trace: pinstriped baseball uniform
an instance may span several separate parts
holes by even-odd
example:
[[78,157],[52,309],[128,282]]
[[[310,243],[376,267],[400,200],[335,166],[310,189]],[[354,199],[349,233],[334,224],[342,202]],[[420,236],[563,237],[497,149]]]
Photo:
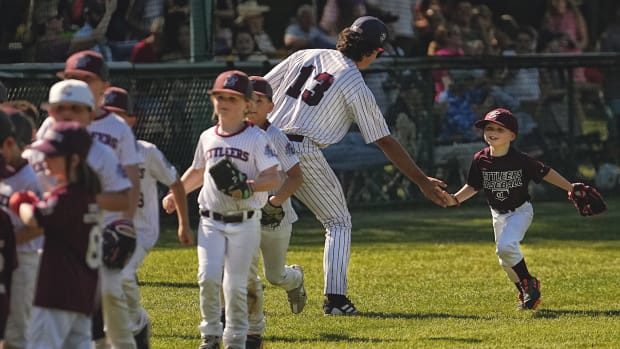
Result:
[[[209,172],[209,168],[225,157],[232,161],[250,180],[256,178],[259,173],[278,165],[277,157],[265,133],[260,128],[246,124],[239,132],[228,135],[220,135],[217,125],[203,132],[200,136],[191,169],[204,169],[203,184],[198,197],[198,202],[202,215],[198,231],[198,280],[200,287],[200,301],[202,320],[199,327],[202,335],[220,336],[222,332],[222,325],[220,321],[220,289],[224,289],[226,316],[226,326],[223,333],[224,343],[244,343],[248,332],[247,293],[248,272],[260,239],[260,209],[266,204],[268,196],[267,192],[256,192],[247,199],[236,199],[219,191]],[[223,215],[242,214],[243,221],[228,223],[219,220],[214,216],[214,212]]]
[[[298,217],[289,198],[281,204],[285,214],[279,226],[274,229],[266,226],[261,226],[261,234],[260,249],[262,253],[264,273],[268,281],[272,284],[280,287],[287,291],[299,287],[303,277],[299,271],[285,265],[287,252],[292,230],[292,224],[297,221]],[[249,308],[249,333],[262,335],[265,331],[262,292],[262,285],[258,276],[258,267],[259,259],[257,254],[251,266],[248,288],[257,298],[255,304]],[[282,172],[286,173],[299,162],[293,145],[282,131],[270,124],[265,131],[276,151]],[[278,189],[270,191],[270,195],[275,193]]]
[[325,294],[347,295],[347,272],[350,255],[351,219],[340,183],[319,149],[338,142],[345,136],[353,122],[357,124],[366,143],[370,143],[389,135],[388,127],[371,92],[365,83],[361,74],[354,61],[335,50],[316,49],[298,51],[273,68],[265,77],[274,89],[273,101],[276,107],[269,117],[270,122],[287,134],[303,136],[303,140],[293,143],[300,159],[300,163],[304,176],[304,182],[295,194],[316,216],[326,229],[326,237],[324,253]]
[[140,196],[134,222],[137,235],[136,250],[127,264],[123,269],[123,287],[129,308],[129,312],[132,322],[132,332],[137,333],[147,324],[148,316],[140,303],[140,294],[136,276],[137,271],[149,252],[158,240],[160,231],[159,218],[159,202],[157,182],[162,182],[167,188],[178,179],[177,171],[154,144],[139,139],[138,144],[139,153],[145,161],[139,165],[140,173]]
[[[25,347],[28,327],[36,285],[37,272],[39,267],[40,257],[39,253],[43,245],[43,237],[39,237],[30,241],[17,245],[18,266],[14,271],[11,287],[10,310],[6,325],[6,342],[16,347]],[[19,231],[25,226],[20,218],[13,212],[9,210],[9,199],[12,194],[19,191],[33,191],[40,199],[42,195],[42,188],[31,165],[26,163],[11,176],[4,179],[0,183],[0,206],[6,209],[11,219],[15,232]]]

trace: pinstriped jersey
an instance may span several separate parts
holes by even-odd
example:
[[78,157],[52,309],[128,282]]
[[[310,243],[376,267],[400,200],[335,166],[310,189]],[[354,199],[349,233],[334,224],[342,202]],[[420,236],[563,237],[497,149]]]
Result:
[[147,248],[152,248],[155,244],[159,236],[159,203],[157,181],[168,187],[174,183],[178,178],[177,170],[167,160],[160,150],[154,144],[140,140],[138,142],[138,150],[145,161],[139,165],[140,173],[140,187],[141,191],[135,218],[134,223],[137,233],[137,241],[140,246]]
[[[299,161],[294,148],[284,133],[273,125],[270,125],[265,131],[276,151],[281,170],[286,173],[289,170],[294,166],[299,163]],[[281,224],[291,224],[298,220],[298,216],[292,206],[290,198],[281,203],[285,214]],[[269,195],[275,193],[277,190],[270,191]],[[282,179],[284,181],[286,175],[284,175]]]
[[338,142],[345,136],[353,122],[357,124],[367,144],[389,135],[389,130],[372,93],[365,83],[361,73],[354,62],[337,50],[324,49],[298,50],[271,70],[265,77],[274,89],[273,101],[276,107],[269,117],[269,121],[285,133],[302,135],[308,137],[322,148]]
[[[19,191],[31,191],[37,195],[37,197],[42,198],[43,191],[33,167],[27,163],[20,168],[11,176],[2,180],[0,183],[0,206],[6,209],[12,221],[12,223],[16,232],[21,230],[24,226],[24,225],[20,218],[13,212],[9,210],[9,199],[12,194]],[[36,251],[43,247],[43,237],[39,237],[27,242],[17,245],[17,251]]]
[[257,127],[246,123],[245,127],[237,133],[226,135],[220,135],[218,125],[211,127],[202,133],[198,142],[191,168],[196,169],[204,169],[203,185],[198,196],[198,203],[201,210],[208,209],[223,214],[234,212],[260,209],[267,203],[268,192],[256,192],[247,199],[236,199],[218,190],[209,172],[209,168],[225,157],[232,161],[238,169],[246,174],[248,179],[255,179],[259,173],[279,164],[275,153],[264,131]]

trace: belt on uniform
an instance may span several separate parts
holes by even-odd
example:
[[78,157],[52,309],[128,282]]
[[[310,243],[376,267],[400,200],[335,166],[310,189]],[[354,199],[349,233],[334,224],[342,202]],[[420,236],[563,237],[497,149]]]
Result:
[[236,214],[225,215],[212,211],[207,210],[203,210],[199,213],[204,217],[212,219],[226,223],[240,223],[244,221],[253,217],[254,215],[255,211],[246,211],[240,212]]
[[529,201],[525,201],[524,203],[514,208],[508,209],[498,209],[494,208],[495,211],[500,214],[506,214],[514,212],[526,203]]
[[296,142],[303,142],[304,138],[304,136],[303,135],[291,134],[286,134],[287,138],[291,141]]

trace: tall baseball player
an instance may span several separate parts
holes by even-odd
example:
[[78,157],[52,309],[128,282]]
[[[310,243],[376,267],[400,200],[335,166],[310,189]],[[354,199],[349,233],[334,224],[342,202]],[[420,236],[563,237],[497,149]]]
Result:
[[[40,253],[43,242],[42,238],[29,239],[34,229],[24,226],[18,216],[9,212],[15,230],[19,265],[13,273],[10,310],[6,326],[5,348],[26,348],[27,330],[31,317],[31,312],[37,273],[39,267]],[[0,111],[3,115],[0,127],[0,152],[6,157],[7,161],[15,170],[12,175],[4,179],[0,185],[0,206],[8,209],[10,196],[14,193],[20,191],[31,191],[41,198],[42,190],[33,168],[21,155],[24,147],[32,141],[32,126],[24,115],[15,109],[6,107],[0,107]]]
[[518,290],[518,309],[536,309],[540,302],[540,281],[530,274],[519,246],[532,221],[534,214],[528,191],[528,185],[531,180],[539,184],[543,180],[570,193],[575,186],[554,170],[542,163],[511,147],[511,142],[516,139],[518,132],[518,121],[508,109],[498,108],[487,113],[484,119],[476,121],[475,126],[482,129],[484,138],[489,146],[474,154],[466,184],[455,194],[448,197],[450,206],[456,206],[475,195],[479,190],[484,190],[491,211],[496,248],[496,253],[499,258],[499,263]]
[[[138,348],[149,348],[149,319],[145,309],[140,304],[140,294],[137,279],[137,270],[142,264],[148,253],[156,243],[159,237],[159,215],[157,182],[163,183],[169,188],[175,200],[179,227],[178,232],[178,237],[181,244],[188,245],[193,244],[193,234],[189,225],[187,202],[187,197],[176,170],[154,144],[139,139],[138,144],[138,151],[145,161],[139,165],[140,171],[140,197],[134,222],[137,234],[136,247],[134,254],[122,271],[123,277],[123,285],[132,322],[132,329]],[[135,126],[136,118],[131,112],[131,104],[127,91],[117,87],[110,87],[105,92],[103,99],[102,109],[116,113],[131,127]]]
[[[272,111],[274,106],[271,99],[273,94],[271,86],[264,78],[257,76],[249,76],[255,95],[253,108],[246,114],[250,121],[264,130],[276,151],[283,175],[284,180],[279,188],[270,192],[268,201],[262,211],[260,250],[262,254],[264,271],[265,276],[270,283],[285,290],[293,313],[301,313],[307,301],[302,268],[297,265],[286,266],[286,255],[290,240],[292,229],[292,225],[298,217],[291,204],[290,197],[299,187],[303,181],[303,177],[297,156],[292,145],[288,139],[282,132],[267,121],[266,116]],[[258,275],[258,253],[251,266],[248,288],[249,333],[246,348],[261,348],[263,335],[265,331],[265,322],[263,308],[263,296],[261,279]]]
[[[248,274],[252,260],[259,246],[261,208],[267,203],[268,191],[276,188],[280,182],[277,157],[263,131],[245,121],[245,114],[252,105],[253,91],[247,75],[239,71],[225,71],[218,76],[210,93],[218,123],[202,133],[199,139],[192,165],[186,170],[181,179],[187,194],[202,186],[198,199],[201,217],[198,233],[198,280],[200,288],[200,303],[202,320],[199,326],[202,338],[200,349],[219,349],[222,336],[225,348],[245,348],[248,330],[247,295]],[[220,291],[223,287],[225,304],[226,326],[222,334],[222,324],[220,320]],[[170,201],[168,195],[164,201]]]
[[[129,192],[131,185],[116,155],[110,147],[94,139],[87,159],[88,163],[97,173],[102,184],[103,192],[97,196],[97,202],[102,209],[109,211],[126,211],[129,206]],[[52,122],[65,121],[77,121],[85,128],[90,125],[95,107],[95,99],[88,85],[82,81],[70,79],[55,83],[50,90],[48,103],[46,107],[50,116],[47,120]],[[31,163],[35,164],[40,180],[47,185],[54,185],[54,181],[49,178],[42,172],[42,153],[34,151],[28,151],[26,155]],[[114,325],[127,328],[130,344],[113,342],[113,346],[119,348],[136,347],[129,326],[129,320],[123,323],[122,319]],[[131,240],[135,241],[135,235],[128,237],[123,235],[118,238],[119,243]],[[118,287],[121,291],[120,268],[118,268]],[[119,257],[126,256],[130,251],[123,250]]]
[[[72,55],[67,59],[64,71],[58,74],[65,79],[74,79],[81,80],[87,83],[95,98],[97,108],[95,112],[95,118],[87,127],[93,138],[113,149],[132,185],[130,192],[130,206],[125,212],[114,212],[104,211],[103,222],[105,226],[114,226],[115,221],[131,225],[137,209],[140,192],[139,164],[143,161],[137,149],[137,144],[134,134],[128,125],[117,115],[101,108],[104,92],[109,87],[108,76],[108,68],[103,58],[99,53],[92,51],[82,51]],[[114,348],[135,348],[135,342],[131,328],[131,324],[127,302],[122,286],[122,266],[114,265],[107,262],[104,255],[104,266],[101,270],[102,302],[103,317],[107,340]],[[106,247],[106,236],[104,232],[104,254],[108,253]],[[99,340],[100,346],[105,347],[102,340]]]
[[375,142],[398,169],[418,186],[426,197],[439,205],[446,206],[441,181],[426,176],[404,149],[390,134],[387,125],[371,92],[364,82],[360,71],[368,67],[382,52],[387,33],[384,23],[375,17],[365,16],[357,19],[351,26],[340,33],[336,50],[326,49],[302,50],[294,53],[271,70],[265,77],[274,89],[273,101],[276,107],[269,117],[269,121],[289,136],[300,159],[301,168],[304,174],[304,182],[295,194],[315,215],[325,228],[326,236],[324,252],[325,294],[324,315],[354,315],[359,313],[347,296],[347,271],[350,257],[351,219],[339,180],[319,150],[341,140],[349,130],[352,122],[357,124],[366,142]]

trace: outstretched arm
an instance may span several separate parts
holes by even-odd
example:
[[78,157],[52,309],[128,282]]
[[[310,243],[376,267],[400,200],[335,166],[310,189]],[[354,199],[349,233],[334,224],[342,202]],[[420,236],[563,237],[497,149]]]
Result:
[[426,198],[443,207],[445,207],[448,203],[444,194],[445,192],[442,188],[447,187],[444,182],[435,178],[429,177],[422,171],[398,141],[390,135],[379,139],[375,142],[382,150],[391,162],[406,176],[418,186]]
[[457,206],[459,205],[473,196],[479,191],[474,188],[466,183],[461,189],[454,194],[450,195],[449,193],[446,197],[448,201],[448,206]]
[[[197,169],[190,167],[184,173],[181,178],[181,182],[186,195],[192,192],[202,186],[204,177],[205,168]],[[176,210],[176,204],[175,199],[172,193],[168,193],[162,200],[162,206],[166,212],[166,213],[170,214]]]
[[174,198],[175,206],[177,212],[178,224],[178,236],[179,242],[183,245],[191,245],[193,242],[193,234],[191,230],[188,215],[188,207],[186,194],[181,181],[179,179],[169,186],[170,190]]
[[572,190],[573,185],[566,179],[556,171],[553,169],[551,169],[548,174],[544,177],[543,178],[545,181],[558,187],[568,192]]
[[303,182],[303,175],[299,163],[297,163],[286,172],[286,179],[282,184],[279,190],[275,193],[269,198],[270,203],[275,206],[281,206],[283,202],[287,200],[301,185]]

